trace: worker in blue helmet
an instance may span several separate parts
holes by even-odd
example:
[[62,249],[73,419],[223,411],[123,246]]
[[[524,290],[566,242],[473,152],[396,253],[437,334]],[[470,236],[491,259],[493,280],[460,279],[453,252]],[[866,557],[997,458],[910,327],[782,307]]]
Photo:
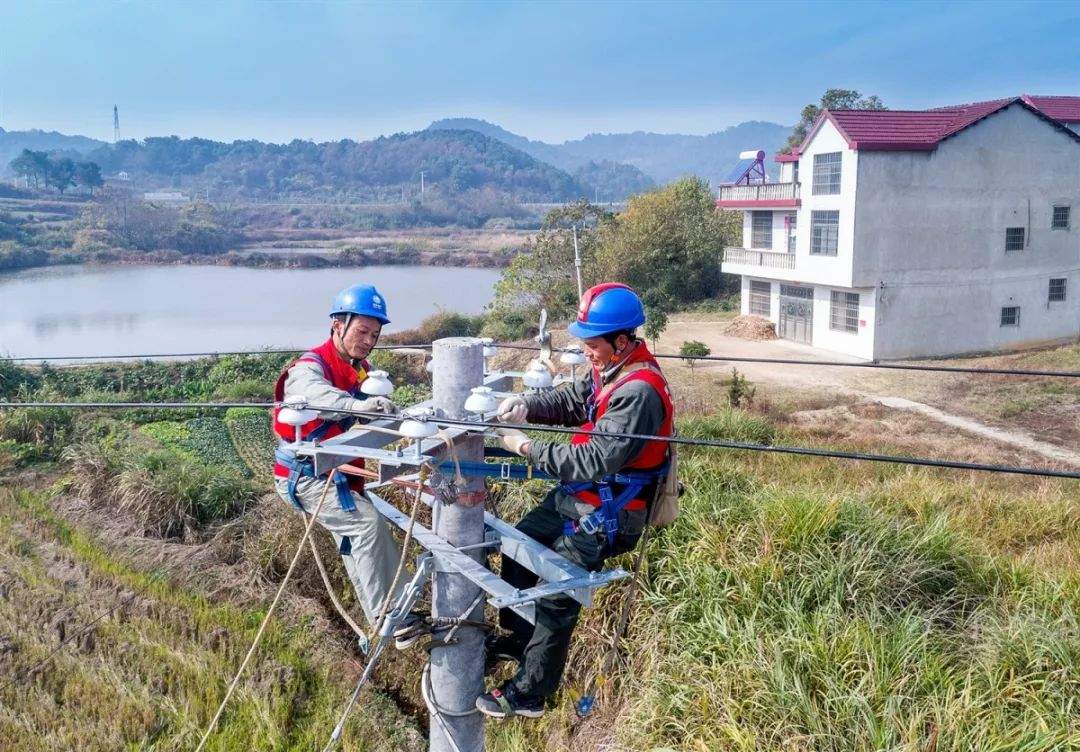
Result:
[[[371,368],[367,358],[377,343],[383,326],[389,323],[386,300],[373,285],[359,284],[340,290],[330,307],[330,337],[289,364],[280,375],[275,388],[274,429],[280,440],[275,456],[275,488],[282,498],[305,513],[313,513],[322,495],[327,475],[317,476],[310,457],[299,457],[290,446],[296,437],[296,427],[278,421],[282,399],[303,397],[310,409],[317,409],[319,417],[300,427],[303,440],[320,442],[345,432],[360,418],[343,411],[397,413],[397,407],[386,396],[365,397],[361,388]],[[401,554],[387,524],[364,494],[364,478],[353,470],[364,468],[362,459],[339,467],[334,474],[335,492],[323,501],[317,520],[332,533],[361,606],[369,623],[373,625],[391,586]],[[418,615],[412,615],[395,632],[396,644],[402,649],[419,639]]]
[[[570,444],[534,440],[518,429],[501,428],[503,446],[562,481],[516,525],[520,531],[590,571],[598,570],[609,557],[634,549],[657,502],[670,468],[669,441],[602,436],[604,432],[666,437],[673,435],[674,411],[670,389],[654,357],[636,333],[646,318],[639,295],[625,285],[607,282],[587,290],[568,332],[581,340],[583,353],[593,368],[581,378],[550,390],[507,398],[499,408],[499,419],[506,423],[536,423],[579,427],[591,433],[576,434]],[[509,609],[500,611],[501,634],[490,637],[487,644],[489,668],[506,659],[518,663],[515,676],[477,699],[476,708],[490,717],[540,717],[561,679],[581,604],[565,592],[537,600],[534,626]],[[515,588],[523,590],[536,585],[536,576],[521,564],[504,557],[500,574]]]

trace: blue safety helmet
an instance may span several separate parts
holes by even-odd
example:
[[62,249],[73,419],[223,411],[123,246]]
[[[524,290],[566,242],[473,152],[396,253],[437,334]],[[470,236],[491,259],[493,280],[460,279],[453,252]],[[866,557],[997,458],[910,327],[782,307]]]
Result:
[[645,323],[644,305],[636,293],[628,286],[617,283],[604,283],[592,287],[586,291],[581,300],[576,320],[567,328],[570,334],[581,339],[606,335],[628,330],[632,331]]
[[385,299],[374,286],[366,284],[358,284],[346,288],[339,292],[333,301],[330,316],[342,314],[347,314],[350,320],[353,315],[361,315],[374,318],[384,325],[390,323],[387,315]]

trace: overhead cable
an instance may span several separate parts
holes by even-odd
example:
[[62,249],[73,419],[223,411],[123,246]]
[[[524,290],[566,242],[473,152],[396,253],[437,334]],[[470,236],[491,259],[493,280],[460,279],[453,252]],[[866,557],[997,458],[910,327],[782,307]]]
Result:
[[[651,353],[655,358],[693,361],[720,362],[739,362],[860,368],[898,370],[996,375],[1030,376],[1080,378],[1080,371],[1061,371],[995,368],[980,368],[915,364],[860,362],[753,357],[716,355],[694,356],[669,353]],[[497,348],[533,351],[540,351],[539,345],[495,344]],[[554,348],[554,352],[566,352],[567,348]]]
[[[28,356],[10,357],[0,357],[0,360],[7,360],[13,362],[90,361],[100,361],[170,359],[205,357],[217,357],[230,355],[251,356],[257,355],[301,353],[309,348],[275,348],[258,350],[218,351],[178,353],[158,353],[136,354],[55,356],[37,357]],[[388,344],[375,346],[372,350],[429,349],[433,346],[426,342],[425,344],[398,345]]]
[[[521,423],[501,423],[406,415],[410,418],[445,426],[492,429],[508,428],[529,431],[665,442],[680,445],[808,456],[953,469],[1072,479],[1080,479],[1080,471],[979,463],[899,455],[890,455],[793,446],[759,444],[744,442],[591,430],[567,427]],[[131,402],[0,402],[0,408],[43,407],[101,409],[224,409],[236,407],[274,408],[274,403]],[[392,417],[384,413],[307,405],[311,409],[345,414],[372,419],[386,419]]]

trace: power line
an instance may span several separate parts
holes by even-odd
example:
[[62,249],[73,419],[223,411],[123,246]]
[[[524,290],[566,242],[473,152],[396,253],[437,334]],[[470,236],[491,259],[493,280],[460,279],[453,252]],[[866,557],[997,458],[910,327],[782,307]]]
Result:
[[[254,355],[304,353],[308,348],[285,348],[283,349],[272,349],[237,351],[213,351],[201,352],[100,355],[55,356],[37,357],[28,356],[10,357],[0,357],[0,360],[15,362],[87,361],[98,361],[168,359],[192,358],[197,357],[214,357],[230,355]],[[431,344],[417,344],[415,345],[376,345],[373,350],[431,349]]]
[[[670,353],[653,353],[653,358],[666,359],[721,362],[740,362],[861,368],[934,372],[945,372],[996,375],[1032,376],[1080,378],[1080,371],[1058,371],[993,368],[979,368],[909,364],[835,361],[712,355],[706,356],[688,356]],[[495,344],[497,348],[532,351],[539,351],[539,346],[532,345]],[[565,352],[566,348],[553,348],[557,352]]]
[[[504,423],[413,416],[417,419],[448,426],[474,428],[509,428],[529,431],[665,442],[680,445],[785,454],[953,469],[1072,479],[1080,479],[1080,471],[978,463],[899,455],[891,455],[802,447],[692,438],[677,436],[668,437],[651,434],[601,431],[549,425]],[[38,408],[42,407],[100,409],[225,409],[235,407],[274,408],[276,403],[230,402],[203,403],[194,402],[0,402],[0,408]],[[326,407],[326,411],[373,419],[385,419],[389,417],[386,413]],[[320,405],[307,405],[310,409],[321,410]]]
[[[712,362],[740,362],[878,369],[927,372],[962,373],[981,375],[999,375],[1045,377],[1080,378],[1080,371],[1064,371],[994,368],[979,368],[909,364],[835,361],[714,355],[704,356],[687,356],[671,353],[652,353],[658,359],[690,360]],[[0,358],[12,362],[93,361],[172,359],[234,355],[255,355],[297,353],[304,352],[306,348],[287,348],[243,351],[210,351],[206,352],[73,356],[57,356],[35,357],[27,356]],[[373,350],[388,351],[412,349],[431,349],[431,343],[418,344],[378,345]],[[539,351],[539,347],[535,345],[495,344],[500,349]],[[565,352],[567,348],[553,348],[557,352]]]

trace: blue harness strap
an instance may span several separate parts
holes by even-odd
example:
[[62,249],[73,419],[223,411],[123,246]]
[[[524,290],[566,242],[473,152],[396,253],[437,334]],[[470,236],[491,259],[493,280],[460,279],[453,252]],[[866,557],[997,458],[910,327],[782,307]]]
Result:
[[[600,507],[594,512],[575,520],[567,520],[564,524],[564,534],[570,536],[581,530],[591,535],[604,530],[609,547],[613,545],[619,528],[619,515],[628,504],[637,497],[644,488],[666,476],[669,464],[665,463],[659,469],[643,471],[626,471],[608,475],[595,482],[576,482],[561,484],[560,489],[565,493],[572,496],[582,491],[595,489],[601,501]],[[623,485],[622,491],[616,496],[612,488],[613,484]]]

